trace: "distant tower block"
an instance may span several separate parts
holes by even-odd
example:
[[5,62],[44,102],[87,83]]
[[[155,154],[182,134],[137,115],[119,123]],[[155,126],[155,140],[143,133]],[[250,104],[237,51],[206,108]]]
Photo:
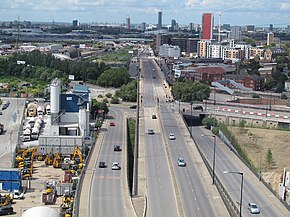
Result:
[[130,20],[130,16],[128,15],[127,14],[126,21],[126,29],[130,30],[131,24]]
[[274,43],[274,33],[273,32],[269,32],[268,34],[267,32],[267,45],[272,45],[270,44]]
[[160,30],[162,29],[162,13],[160,10],[158,13],[158,22],[157,29]]
[[59,124],[59,120],[60,104],[60,99],[61,87],[61,83],[59,79],[57,78],[55,78],[52,82],[50,88],[51,92],[50,93],[51,111],[51,123],[52,125],[56,125]]

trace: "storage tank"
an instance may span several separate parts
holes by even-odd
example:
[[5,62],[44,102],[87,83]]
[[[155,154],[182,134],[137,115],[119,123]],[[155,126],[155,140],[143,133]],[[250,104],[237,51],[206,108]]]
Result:
[[37,109],[37,114],[38,116],[42,116],[44,114],[42,106],[38,106]]
[[49,105],[48,104],[45,108],[47,116],[48,115],[52,114],[51,113],[51,106]]
[[81,136],[86,137],[89,135],[89,111],[85,109],[80,109],[79,112],[79,127],[81,132]]
[[25,211],[21,216],[22,217],[54,217],[60,217],[60,215],[57,211],[57,210],[50,207],[44,206],[36,206],[38,207],[33,207]]
[[54,125],[58,125],[59,123],[59,119],[60,103],[61,85],[60,80],[57,78],[55,78],[52,82],[50,88],[51,92],[50,93],[50,98],[51,106],[50,110],[51,116],[51,124]]

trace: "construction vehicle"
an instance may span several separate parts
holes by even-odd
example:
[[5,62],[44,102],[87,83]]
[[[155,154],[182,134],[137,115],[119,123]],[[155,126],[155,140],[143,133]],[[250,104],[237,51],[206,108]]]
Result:
[[50,154],[47,154],[45,160],[45,164],[48,165],[52,165],[53,164],[54,156]]
[[39,161],[44,161],[46,157],[46,155],[44,154],[41,154],[37,155],[36,159]]
[[53,162],[52,164],[54,168],[61,168],[61,163],[62,159],[60,155],[57,153],[56,153],[54,157]]
[[34,159],[35,155],[37,151],[37,148],[35,147],[31,148],[29,148],[25,150],[22,149],[18,150],[17,154],[16,161],[17,162],[19,163],[24,161],[25,158],[29,158],[32,162]]
[[22,176],[24,180],[28,180],[32,178],[32,168],[24,168],[22,171]]
[[27,107],[27,116],[30,117],[35,117],[37,114],[37,105],[34,103],[29,103]]
[[42,195],[42,201],[45,205],[50,204],[54,204],[56,201],[56,191],[55,184],[52,182],[47,182],[45,191]]
[[83,158],[82,153],[78,146],[75,146],[74,152],[72,158],[72,160],[74,160],[76,165],[78,166],[78,169],[82,169],[83,167]]
[[70,195],[70,191],[69,190],[65,190],[62,201],[61,208],[61,213],[62,213],[64,217],[71,217],[72,215],[73,202],[74,198]]
[[30,141],[31,139],[31,130],[29,129],[25,129],[23,132],[23,141],[25,142],[26,141]]
[[0,133],[1,135],[4,131],[4,124],[1,124],[0,122]]

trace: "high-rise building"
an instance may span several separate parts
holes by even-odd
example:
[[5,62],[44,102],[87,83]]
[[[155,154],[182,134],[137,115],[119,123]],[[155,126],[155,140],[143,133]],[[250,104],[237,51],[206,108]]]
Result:
[[245,31],[248,32],[253,32],[255,30],[255,26],[253,25],[246,25],[246,27]]
[[146,24],[147,23],[143,22],[141,24],[141,30],[144,31],[146,30]]
[[171,30],[176,30],[177,28],[177,24],[175,19],[172,19],[171,24]]
[[198,43],[197,51],[198,53],[198,57],[203,58],[209,58],[210,54],[209,56],[209,47],[211,43],[211,41],[209,40],[200,40]]
[[130,17],[131,16],[127,15],[126,20],[126,29],[130,30],[131,25],[130,21]]
[[273,31],[273,24],[270,24],[269,26],[269,30],[272,31]]
[[201,39],[207,40],[211,40],[212,39],[213,27],[213,17],[212,13],[203,13],[202,18],[202,35]]
[[72,22],[73,27],[75,27],[79,26],[79,24],[78,20],[73,20],[73,24]]
[[267,34],[267,45],[272,45],[270,44],[274,43],[274,33],[270,32],[268,33]]
[[240,28],[241,30],[240,26],[232,26],[231,28],[230,35],[230,39],[234,39],[238,41],[242,40],[241,39],[241,32]]
[[158,23],[157,28],[158,30],[162,29],[162,13],[160,10],[158,13]]

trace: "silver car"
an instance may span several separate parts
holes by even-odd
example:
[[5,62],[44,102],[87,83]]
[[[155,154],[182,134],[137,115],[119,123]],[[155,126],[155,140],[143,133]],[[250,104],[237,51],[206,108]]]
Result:
[[185,158],[179,157],[177,163],[179,167],[185,167],[186,165],[186,163],[184,159]]
[[114,170],[119,170],[122,168],[120,167],[118,162],[113,162],[112,165],[111,169]]
[[251,214],[259,214],[260,212],[259,208],[258,207],[255,203],[248,203],[248,210],[249,210]]
[[169,136],[169,140],[175,140],[175,135],[172,133],[170,133]]

